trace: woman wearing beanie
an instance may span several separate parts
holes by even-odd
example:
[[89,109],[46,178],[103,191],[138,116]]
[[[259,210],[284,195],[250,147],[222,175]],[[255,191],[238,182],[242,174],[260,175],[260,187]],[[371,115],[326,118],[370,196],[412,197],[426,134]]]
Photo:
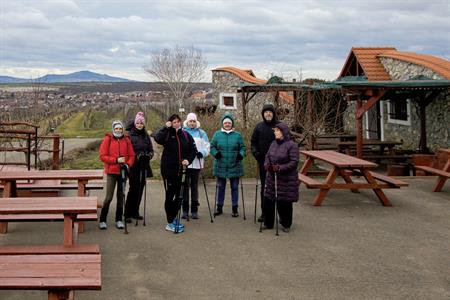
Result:
[[143,112],[138,112],[134,120],[126,129],[129,133],[135,156],[135,164],[130,168],[129,181],[130,187],[127,196],[125,207],[125,216],[126,222],[131,223],[131,218],[140,220],[144,218],[139,213],[139,208],[147,178],[153,176],[152,170],[150,165],[150,161],[154,154],[152,143],[150,137],[145,129],[145,120]]
[[201,125],[195,113],[189,113],[183,124],[183,129],[191,135],[195,142],[197,150],[196,158],[194,160],[188,167],[186,175],[186,188],[184,192],[183,207],[183,219],[188,219],[189,211],[189,187],[191,192],[191,209],[192,219],[198,219],[198,181],[200,172],[204,165],[204,158],[209,154],[210,146],[208,137],[205,131],[199,128]]
[[[264,224],[266,229],[272,229],[274,225],[275,203],[277,200],[277,209],[280,219],[280,223],[284,232],[289,232],[292,223],[293,207],[293,202],[298,202],[299,192],[298,168],[299,158],[299,153],[297,144],[291,139],[288,126],[284,123],[277,123],[274,129],[275,139],[271,144],[265,158],[264,167],[267,173],[264,203]],[[275,199],[275,178],[274,173],[277,173],[277,199]]]
[[242,161],[246,154],[246,148],[243,141],[242,135],[234,130],[234,117],[229,113],[225,113],[221,119],[222,128],[214,133],[211,143],[211,155],[215,157],[215,160],[213,166],[213,175],[217,177],[218,194],[217,195],[217,209],[214,214],[216,216],[222,214],[225,194],[226,180],[230,179],[232,206],[232,217],[238,217],[238,192],[239,178],[244,175]]
[[99,228],[103,230],[107,230],[107,216],[114,192],[117,183],[117,202],[115,218],[115,224],[117,229],[123,229],[124,225],[122,221],[124,194],[120,172],[123,167],[128,168],[134,165],[134,151],[129,137],[123,133],[124,129],[123,125],[121,121],[113,121],[112,126],[112,134],[107,133],[100,146],[99,152],[100,156],[100,160],[104,162],[104,170],[107,175],[106,190],[106,194],[100,216]]
[[168,223],[164,229],[174,232],[184,232],[184,225],[176,218],[181,204],[179,199],[179,195],[181,187],[183,171],[195,159],[197,151],[193,137],[181,129],[181,119],[176,113],[169,118],[164,127],[159,130],[154,137],[155,141],[164,147],[161,159],[161,174],[163,178],[166,191],[165,196],[165,204],[166,218]]

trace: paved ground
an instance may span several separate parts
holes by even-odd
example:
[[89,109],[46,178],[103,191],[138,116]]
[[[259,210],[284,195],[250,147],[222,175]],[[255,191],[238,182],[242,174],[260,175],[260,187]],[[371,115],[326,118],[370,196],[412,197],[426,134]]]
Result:
[[[247,220],[231,218],[229,195],[223,216],[217,217],[214,223],[210,223],[203,191],[201,195],[200,219],[186,223],[186,232],[175,235],[164,230],[165,222],[163,207],[162,182],[151,182],[147,191],[149,204],[147,226],[131,227],[129,236],[113,227],[113,213],[109,215],[108,231],[99,231],[94,222],[87,224],[87,231],[80,236],[79,243],[100,243],[102,256],[102,291],[78,291],[76,299],[371,299],[450,299],[450,183],[439,193],[430,192],[435,178],[407,179],[411,187],[385,191],[394,206],[389,208],[380,205],[373,192],[365,191],[359,194],[343,191],[331,191],[321,207],[312,206],[312,200],[317,191],[301,188],[301,201],[294,206],[294,223],[291,233],[281,233],[277,238],[273,230],[258,233],[259,226],[253,223],[253,213],[255,182],[250,180],[244,183]],[[0,245],[23,244],[62,243],[62,223],[10,223],[10,233],[0,236]],[[24,299],[46,299],[46,293],[38,291],[0,291],[0,300]],[[210,198],[214,195],[214,182],[209,182],[208,187]]]

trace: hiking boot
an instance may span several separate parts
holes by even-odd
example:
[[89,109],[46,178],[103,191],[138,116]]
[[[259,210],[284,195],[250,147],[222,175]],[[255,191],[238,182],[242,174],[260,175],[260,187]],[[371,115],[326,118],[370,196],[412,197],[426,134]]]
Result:
[[239,217],[238,208],[238,206],[233,206],[232,209],[232,217]]
[[182,219],[188,219],[189,215],[188,217],[188,212],[183,212],[182,217]]
[[215,213],[214,211],[214,216],[217,216],[223,214],[223,207],[222,205],[218,205],[216,211]]
[[106,222],[99,222],[99,225],[98,226],[100,230],[106,230],[107,229],[107,225]]
[[257,221],[261,223],[262,222],[264,221],[264,215],[262,214],[258,217]]
[[117,221],[115,224],[117,229],[124,229],[124,223],[121,221]]
[[192,212],[192,219],[199,219],[198,213],[196,212]]

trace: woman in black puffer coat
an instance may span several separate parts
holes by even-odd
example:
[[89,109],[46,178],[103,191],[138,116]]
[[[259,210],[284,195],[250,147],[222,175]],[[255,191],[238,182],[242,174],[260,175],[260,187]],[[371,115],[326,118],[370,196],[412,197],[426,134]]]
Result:
[[283,123],[277,123],[274,130],[275,136],[275,140],[273,141],[265,158],[264,167],[267,172],[264,203],[264,224],[267,229],[271,229],[274,225],[275,189],[275,178],[274,173],[277,173],[277,208],[280,219],[280,223],[284,232],[289,232],[292,223],[293,203],[298,201],[299,193],[298,167],[299,161],[299,152],[297,144],[291,139],[288,126]]
[[146,178],[153,177],[152,168],[151,170],[150,161],[154,154],[154,152],[151,140],[145,128],[145,121],[143,112],[138,112],[133,123],[128,125],[126,129],[129,133],[135,155],[135,164],[130,168],[129,181],[130,187],[127,196],[125,207],[125,216],[126,222],[131,223],[131,217],[140,220],[144,218],[139,213],[139,208],[146,182]]

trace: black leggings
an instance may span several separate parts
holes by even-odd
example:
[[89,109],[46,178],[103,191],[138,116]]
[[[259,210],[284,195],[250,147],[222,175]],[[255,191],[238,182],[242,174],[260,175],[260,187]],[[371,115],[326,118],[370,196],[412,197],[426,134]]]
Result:
[[[292,224],[293,207],[293,203],[289,201],[277,201],[277,209],[279,217],[279,221],[282,226],[286,228],[290,228]],[[273,228],[274,224],[275,210],[275,201],[272,199],[264,198],[264,225],[268,228]]]
[[199,179],[200,169],[194,169],[188,168],[186,171],[186,183],[184,192],[183,205],[183,212],[189,212],[189,190],[190,188],[191,196],[191,212],[194,213],[198,212],[198,204],[199,206],[198,197],[198,183]]
[[165,194],[165,206],[166,218],[168,223],[172,223],[176,217],[179,210],[181,208],[182,200],[179,199],[179,195],[181,186],[181,175],[180,177],[164,178],[164,183],[166,191]]

